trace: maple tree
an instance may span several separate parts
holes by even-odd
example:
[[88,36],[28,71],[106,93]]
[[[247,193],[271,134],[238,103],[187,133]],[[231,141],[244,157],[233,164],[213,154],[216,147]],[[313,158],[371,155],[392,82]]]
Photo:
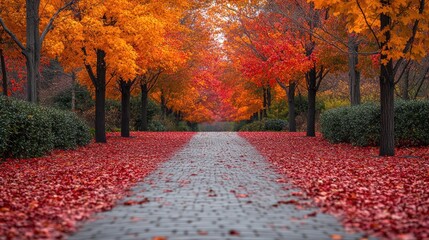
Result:
[[[22,9],[17,11],[12,11],[17,7],[24,5],[23,1],[16,0],[18,1],[1,1],[0,4],[2,8],[0,11],[0,24],[4,30],[11,38],[20,49],[26,59],[27,73],[27,89],[28,101],[33,102],[37,102],[38,89],[38,85],[40,81],[40,75],[39,71],[42,47],[42,45],[47,35],[52,28],[55,20],[60,14],[62,12],[73,4],[74,4],[75,0],[64,2],[59,0],[55,1],[43,1],[43,10],[39,9],[42,2],[41,0],[26,0],[25,3],[25,39],[23,32],[19,30],[23,25],[22,21],[24,13]],[[19,14],[8,14],[11,12],[17,13]],[[12,27],[8,28],[10,24]]]
[[[304,79],[307,83],[309,105],[307,121],[307,134],[313,137],[315,133],[315,107],[316,94],[319,89],[321,82],[328,73],[336,70],[339,64],[343,64],[340,56],[335,56],[328,44],[317,42],[313,35],[317,25],[323,24],[322,13],[313,9],[312,5],[304,1],[299,1],[293,4],[282,1],[271,1],[267,4],[259,3],[249,3],[243,7],[243,2],[239,1],[236,8],[226,5],[227,13],[231,15],[232,20],[228,22],[226,31],[227,43],[234,49],[229,56],[236,60],[237,64],[248,78],[264,88],[264,93],[276,83],[283,87],[287,94],[290,108],[289,112],[290,130],[295,131],[294,116],[294,91],[298,83]],[[270,102],[271,90],[264,94],[264,107]]]
[[[381,118],[382,126],[380,148],[380,155],[386,155],[390,156],[394,155],[394,94],[395,74],[398,70],[400,65],[410,59],[420,59],[428,54],[426,48],[428,41],[424,34],[428,29],[427,19],[429,19],[428,7],[425,0],[413,1],[404,0],[398,1],[381,0],[376,2],[370,1],[358,1],[354,2],[342,1],[313,1],[317,8],[329,7],[330,11],[337,15],[347,15],[346,22],[349,31],[355,32],[359,34],[370,34],[377,45],[376,51],[380,54],[380,78],[379,82],[380,88]],[[375,25],[371,24],[376,21]]]
[[[61,24],[54,30],[56,39],[60,39],[62,43],[57,51],[62,53],[59,59],[68,70],[75,69],[84,64],[87,76],[82,74],[78,77],[82,84],[95,90],[96,108],[96,142],[105,142],[105,97],[117,97],[115,83],[118,82],[124,96],[123,130],[124,136],[129,135],[129,123],[127,116],[129,96],[133,93],[129,91],[134,83],[139,82],[141,86],[147,86],[144,81],[156,78],[157,74],[150,75],[159,70],[170,69],[183,60],[177,57],[177,46],[168,34],[180,28],[179,18],[188,6],[188,1],[150,1],[146,2],[132,1],[123,1],[119,4],[108,2],[99,3],[89,0],[81,1],[70,12],[71,18],[63,18]],[[145,96],[145,89],[142,88],[142,100]],[[124,86],[125,82],[129,87]]]
[[267,16],[262,16],[255,21],[259,22],[250,25],[255,27],[256,38],[252,41],[258,53],[260,63],[254,67],[244,64],[246,76],[258,76],[269,80],[270,84],[276,83],[286,92],[289,110],[289,131],[293,132],[296,131],[295,114],[295,90],[298,83],[304,80],[303,76],[310,68],[313,60],[305,54],[305,50],[300,44],[300,40],[288,28],[289,22],[278,14],[268,12]]

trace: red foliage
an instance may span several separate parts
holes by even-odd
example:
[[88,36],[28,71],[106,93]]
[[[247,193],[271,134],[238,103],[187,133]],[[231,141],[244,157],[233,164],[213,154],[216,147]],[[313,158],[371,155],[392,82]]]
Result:
[[340,217],[347,228],[356,229],[362,229],[377,236],[392,239],[429,239],[429,148],[409,148],[397,149],[397,157],[377,157],[378,149],[357,147],[346,144],[333,145],[324,140],[319,136],[315,138],[304,137],[304,133],[240,133],[251,143],[284,174],[293,180],[293,183],[302,188],[323,210],[334,214]]
[[134,138],[120,138],[117,133],[108,135],[108,144],[90,144],[89,146],[70,151],[54,151],[50,156],[25,160],[10,160],[0,165],[0,239],[61,238],[66,232],[74,231],[77,221],[86,219],[93,213],[112,208],[116,200],[122,197],[131,186],[155,169],[158,164],[166,160],[192,137],[193,133],[133,133]]

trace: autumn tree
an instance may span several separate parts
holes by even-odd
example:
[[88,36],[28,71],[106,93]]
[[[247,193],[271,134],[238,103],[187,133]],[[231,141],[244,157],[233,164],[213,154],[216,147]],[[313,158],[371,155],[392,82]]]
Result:
[[[15,19],[10,19],[11,15],[4,17],[5,13],[0,10],[0,23],[4,30],[11,38],[21,50],[26,59],[27,71],[27,89],[28,101],[33,102],[37,102],[38,90],[38,85],[40,81],[40,75],[39,70],[42,47],[42,45],[47,35],[52,29],[55,19],[59,16],[61,12],[67,9],[75,3],[75,0],[71,0],[64,3],[64,1],[53,1],[43,2],[45,11],[40,11],[41,0],[26,0],[25,5],[26,24],[25,39],[23,36],[19,36],[17,31],[11,30],[17,28],[14,24],[19,25],[19,20],[22,17]],[[23,10],[24,3],[20,1],[2,1],[0,4],[2,6],[14,4],[20,6]],[[15,28],[9,28],[10,24]],[[16,19],[18,23],[14,22]],[[3,19],[7,17],[7,20]]]
[[373,39],[377,46],[376,50],[380,55],[380,76],[379,80],[380,90],[381,116],[380,156],[394,156],[394,100],[395,76],[400,67],[403,62],[407,62],[411,59],[420,59],[427,55],[428,38],[423,34],[428,31],[428,7],[425,0],[409,0],[393,1],[387,0],[371,1],[361,0],[356,2],[342,1],[312,1],[317,8],[329,8],[333,14],[347,16],[346,23],[349,31],[361,34],[369,34]]
[[131,79],[136,75],[137,71],[136,59],[137,55],[132,45],[127,41],[126,34],[127,29],[135,18],[135,15],[126,14],[122,16],[130,7],[129,1],[118,2],[106,1],[102,2],[91,0],[82,0],[70,10],[68,16],[65,16],[53,31],[51,41],[57,42],[57,48],[53,50],[53,54],[58,53],[60,62],[64,65],[66,72],[83,66],[85,71],[80,72],[78,80],[84,85],[95,91],[95,118],[96,142],[106,142],[105,127],[105,105],[106,95],[115,95],[115,79],[121,77],[124,79]]

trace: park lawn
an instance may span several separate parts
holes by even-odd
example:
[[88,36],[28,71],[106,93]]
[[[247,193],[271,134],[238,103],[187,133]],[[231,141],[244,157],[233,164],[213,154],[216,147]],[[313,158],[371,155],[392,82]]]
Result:
[[88,218],[94,213],[112,208],[117,200],[126,195],[128,189],[155,169],[159,163],[167,160],[178,150],[189,141],[193,133],[176,132],[174,133],[132,133],[133,138],[121,138],[118,133],[108,134],[107,144],[100,144],[94,143],[76,150],[62,151],[54,151],[48,156],[39,158],[15,160],[9,159],[4,163],[0,165],[0,239],[62,238],[65,234],[75,230],[77,222]]
[[304,191],[324,211],[337,215],[348,229],[362,230],[379,237],[391,239],[429,239],[429,147],[397,149],[396,157],[378,157],[378,148],[368,147],[357,147],[347,144],[330,144],[320,136],[314,137],[305,137],[305,133],[265,132],[256,133],[244,132],[239,134],[246,139],[259,150],[262,155],[276,166],[278,170]]

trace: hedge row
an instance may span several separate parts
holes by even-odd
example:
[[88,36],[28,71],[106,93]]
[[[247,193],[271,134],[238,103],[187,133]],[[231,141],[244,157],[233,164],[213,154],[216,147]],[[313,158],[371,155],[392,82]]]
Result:
[[[379,144],[379,140],[381,128],[381,120],[380,106],[375,104],[363,104],[358,106],[337,108],[324,112],[321,116],[321,131],[324,137],[329,141],[333,143],[345,142],[360,146],[374,146]],[[429,145],[429,101],[399,101],[395,103],[395,141],[397,146],[414,146]]]
[[288,121],[281,119],[265,119],[261,121],[256,121],[245,125],[241,127],[239,131],[282,131],[286,129],[288,125]]
[[42,156],[53,149],[69,149],[88,144],[91,138],[90,131],[86,124],[73,113],[59,110],[40,107],[26,102],[0,97],[0,157],[5,158],[26,158]]

